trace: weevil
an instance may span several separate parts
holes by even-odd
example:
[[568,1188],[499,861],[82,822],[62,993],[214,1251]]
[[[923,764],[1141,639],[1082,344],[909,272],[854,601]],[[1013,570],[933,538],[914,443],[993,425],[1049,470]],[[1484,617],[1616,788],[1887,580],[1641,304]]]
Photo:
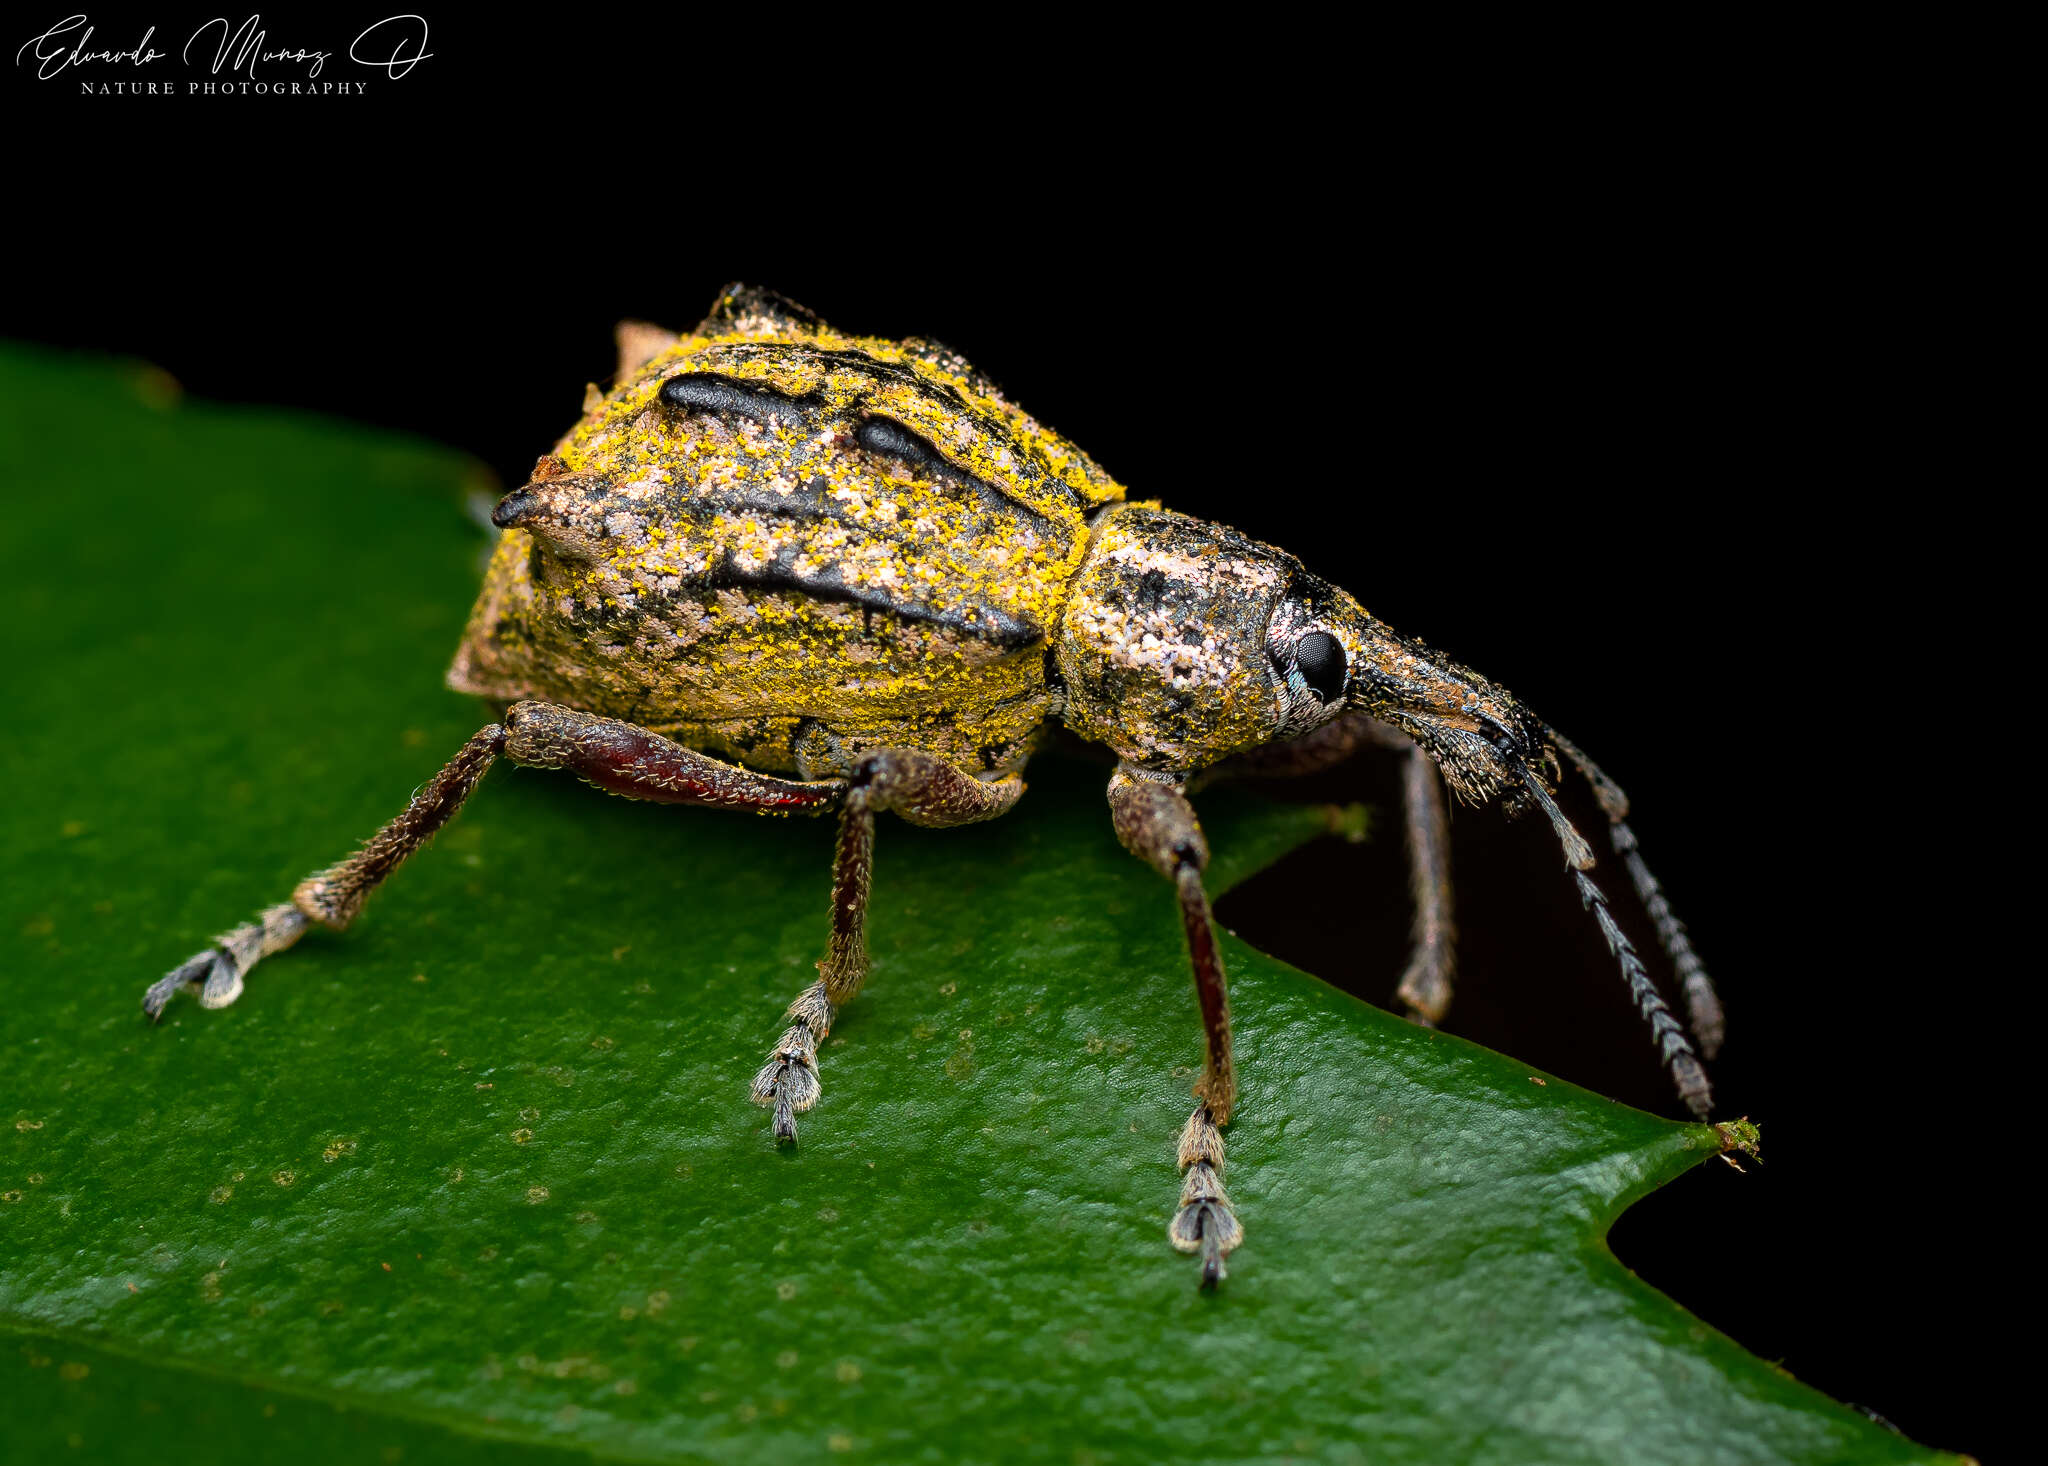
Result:
[[[150,986],[143,1007],[154,1020],[181,988],[212,1009],[235,1002],[252,967],[316,927],[346,929],[374,889],[458,811],[495,760],[570,771],[607,792],[658,802],[838,817],[826,951],[750,1090],[782,1144],[820,1099],[819,1047],[869,970],[864,931],[877,814],[945,827],[1004,815],[1024,793],[1022,769],[1056,724],[1114,753],[1108,798],[1115,835],[1174,888],[1205,1034],[1205,1063],[1175,1156],[1184,1180],[1168,1236],[1213,1288],[1244,1233],[1221,1181],[1237,1090],[1226,985],[1202,878],[1209,851],[1188,794],[1204,780],[1233,772],[1308,773],[1375,746],[1399,752],[1416,920],[1398,996],[1418,1022],[1439,1023],[1451,1000],[1454,960],[1445,786],[1459,801],[1541,810],[1685,1102],[1704,1119],[1712,1105],[1705,1069],[1724,1033],[1715,988],[1636,846],[1623,793],[1588,757],[1496,684],[1391,629],[1287,552],[1152,503],[1135,501],[1085,453],[1026,414],[959,355],[930,340],[847,337],[773,292],[732,285],[689,335],[625,324],[614,387],[587,391],[583,416],[491,514],[502,533],[447,680],[503,709],[366,844]],[[1566,763],[1582,774],[1682,985],[1694,1042],[1668,1008],[1591,875],[1596,856],[1554,798]]]

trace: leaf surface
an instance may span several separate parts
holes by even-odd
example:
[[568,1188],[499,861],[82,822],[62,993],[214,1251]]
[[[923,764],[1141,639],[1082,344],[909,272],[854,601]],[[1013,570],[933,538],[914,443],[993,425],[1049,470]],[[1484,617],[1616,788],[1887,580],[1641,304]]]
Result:
[[[77,1442],[110,1460],[159,1459],[166,1439],[202,1436],[213,1460],[783,1460],[1888,1462],[1939,1459],[1762,1363],[1625,1272],[1601,1240],[1622,1207],[1720,1149],[1716,1132],[1639,1113],[1446,1035],[1420,1030],[1227,939],[1243,1084],[1228,1178],[1249,1238],[1216,1297],[1164,1240],[1200,1034],[1169,888],[1115,844],[1096,768],[1045,760],[1014,816],[965,831],[880,830],[869,986],[822,1051],[823,1096],[795,1153],[778,1152],[745,1089],[822,947],[831,827],[608,800],[561,775],[504,768],[343,936],[318,933],[256,970],[239,1005],[211,1014],[182,997],[155,1029],[139,1013],[143,985],[364,838],[488,716],[441,686],[484,548],[459,499],[472,468],[444,449],[303,416],[182,402],[148,369],[11,348],[0,354],[0,461],[11,489],[0,594],[13,640],[1,913],[13,952],[0,1019],[0,1381],[31,1456]],[[1217,790],[1202,799],[1219,891],[1322,829],[1320,813]],[[1737,1288],[1746,1238],[1699,1263]]]

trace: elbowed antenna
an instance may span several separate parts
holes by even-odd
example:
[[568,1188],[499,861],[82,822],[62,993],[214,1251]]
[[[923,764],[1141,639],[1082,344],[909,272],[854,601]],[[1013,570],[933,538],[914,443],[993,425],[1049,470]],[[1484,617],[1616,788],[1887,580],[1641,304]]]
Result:
[[1677,919],[1660,885],[1643,860],[1636,838],[1625,820],[1631,808],[1626,794],[1576,745],[1546,726],[1542,731],[1586,778],[1609,821],[1610,842],[1627,868],[1640,900],[1653,921],[1661,944],[1679,978],[1687,1006],[1689,1022],[1705,1058],[1713,1059],[1725,1038],[1725,1015],[1718,994],[1682,923]]
[[[1725,1029],[1721,1007],[1699,958],[1644,861],[1627,824],[1628,802],[1620,789],[1581,750],[1539,721],[1504,690],[1416,642],[1400,637],[1337,593],[1339,599],[1319,611],[1318,624],[1334,622],[1350,656],[1344,700],[1351,708],[1388,721],[1415,740],[1435,762],[1454,795],[1469,802],[1526,801],[1542,809],[1559,838],[1583,904],[1592,912],[1683,1099],[1703,1118],[1711,1111],[1711,1089],[1700,1058],[1717,1052]],[[1590,844],[1563,814],[1544,779],[1561,779],[1559,751],[1588,779],[1609,822],[1611,842],[1624,863],[1680,980],[1698,1049],[1672,1013],[1589,873],[1596,860]]]
[[1584,906],[1593,913],[1611,953],[1617,961],[1637,1007],[1649,1027],[1682,1098],[1695,1114],[1705,1120],[1712,1111],[1712,1089],[1697,1054],[1609,909],[1604,895],[1586,872],[1595,862],[1590,846],[1563,813],[1535,773],[1524,766],[1520,767],[1522,788],[1544,812],[1560,840]]

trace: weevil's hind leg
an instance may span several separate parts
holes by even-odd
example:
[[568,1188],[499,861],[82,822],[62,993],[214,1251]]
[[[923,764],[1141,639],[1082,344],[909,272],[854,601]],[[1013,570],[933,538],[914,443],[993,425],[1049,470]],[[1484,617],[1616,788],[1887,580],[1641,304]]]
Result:
[[907,750],[880,750],[863,758],[846,784],[835,855],[828,954],[817,963],[820,977],[797,997],[785,1014],[790,1023],[751,1085],[751,1099],[774,1110],[773,1132],[778,1143],[797,1141],[796,1115],[815,1106],[821,1092],[817,1054],[841,1008],[856,996],[869,969],[864,930],[871,879],[875,813],[890,810],[914,825],[941,826],[965,824],[1000,816],[1013,806],[1024,790],[1023,780],[1013,774],[994,781],[982,781],[931,755]]
[[845,786],[839,781],[805,783],[778,779],[728,765],[631,724],[549,704],[522,701],[508,710],[504,724],[484,727],[411,800],[403,811],[349,858],[302,881],[289,904],[268,908],[256,922],[236,929],[152,986],[144,998],[145,1010],[156,1019],[180,987],[193,987],[207,1007],[225,1006],[241,993],[242,979],[257,960],[292,945],[311,922],[339,930],[349,925],[373,890],[457,812],[499,755],[532,767],[568,769],[605,791],[657,802],[708,805],[773,813],[818,813],[837,804]]
[[1123,845],[1175,883],[1204,1026],[1206,1063],[1195,1093],[1200,1101],[1184,1129],[1176,1157],[1186,1174],[1180,1202],[1168,1234],[1175,1248],[1202,1256],[1202,1287],[1213,1288],[1227,1275],[1226,1255],[1242,1243],[1243,1232],[1221,1183],[1224,1164],[1223,1126],[1229,1122],[1236,1094],[1226,979],[1201,878],[1209,854],[1194,811],[1179,788],[1124,764],[1113,774],[1108,793],[1116,832]]
[[285,950],[296,942],[307,927],[307,918],[295,906],[285,903],[266,908],[257,919],[218,936],[213,944],[149,986],[142,1001],[146,1015],[157,1021],[180,988],[196,993],[202,1007],[213,1009],[231,1005],[242,993],[246,974],[262,958]]
[[240,996],[246,975],[259,960],[291,947],[313,922],[339,931],[350,923],[372,891],[457,812],[505,746],[507,731],[495,723],[479,731],[446,766],[413,796],[407,807],[352,856],[302,881],[289,903],[269,907],[254,921],[221,935],[214,944],[151,985],[142,1000],[146,1014],[156,1021],[181,987],[194,991],[205,1008],[226,1007]]

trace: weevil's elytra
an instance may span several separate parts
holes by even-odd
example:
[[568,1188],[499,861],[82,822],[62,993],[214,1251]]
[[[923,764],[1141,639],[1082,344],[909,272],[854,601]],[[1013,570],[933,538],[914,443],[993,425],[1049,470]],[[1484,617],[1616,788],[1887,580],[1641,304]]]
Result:
[[[1627,799],[1595,764],[1500,687],[1387,627],[1284,551],[1151,503],[1136,502],[1084,453],[1025,414],[955,353],[928,341],[845,337],[772,292],[730,286],[691,335],[622,324],[620,375],[492,515],[503,533],[448,677],[503,709],[366,845],[150,986],[143,1005],[154,1018],[182,987],[213,1008],[235,1001],[253,964],[294,944],[311,924],[346,928],[373,889],[458,810],[496,759],[571,771],[608,792],[660,802],[839,817],[826,952],[750,1090],[785,1142],[821,1095],[818,1048],[867,973],[864,926],[878,813],[939,827],[999,817],[1023,795],[1022,768],[1054,721],[1117,755],[1108,793],[1115,835],[1171,883],[1184,926],[1205,1038],[1205,1066],[1176,1156],[1185,1179],[1169,1240],[1201,1258],[1201,1282],[1214,1287],[1245,1233],[1223,1188],[1224,1136],[1237,1100],[1227,991],[1202,879],[1209,851],[1187,794],[1203,780],[1236,772],[1308,773],[1375,746],[1401,752],[1415,919],[1413,956],[1397,992],[1418,1022],[1441,1022],[1452,995],[1453,935],[1444,786],[1462,801],[1541,809],[1687,1104],[1704,1117],[1712,1104],[1700,1058],[1719,1047],[1723,1017],[1712,984],[1626,825]],[[1565,763],[1585,777],[1683,987],[1693,1038],[1671,1013],[1591,875],[1596,856],[1553,797]]]

